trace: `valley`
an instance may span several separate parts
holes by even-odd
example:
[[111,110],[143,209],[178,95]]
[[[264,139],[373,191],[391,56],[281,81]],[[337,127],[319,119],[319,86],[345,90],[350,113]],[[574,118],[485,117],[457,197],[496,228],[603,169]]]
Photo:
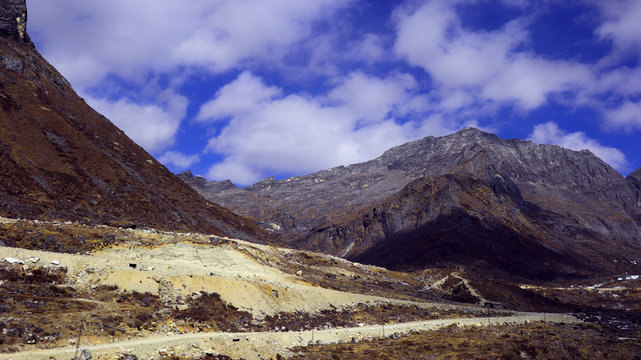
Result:
[[[127,116],[124,125],[148,120],[166,130],[140,128],[147,136],[166,136],[157,159],[105,116],[94,110],[65,77],[40,54],[27,31],[26,0],[0,0],[0,359],[91,360],[398,359],[641,359],[641,167],[625,176],[591,152],[514,138],[508,139],[457,122],[445,136],[412,137],[368,160],[356,157],[357,163],[332,166],[312,173],[278,178],[271,176],[246,187],[236,186],[231,180],[211,181],[188,170],[176,175],[167,167],[171,163],[185,170],[204,156],[220,157],[225,176],[257,180],[286,160],[263,157],[264,144],[251,138],[260,160],[213,153],[220,150],[206,135],[221,140],[234,121],[224,111],[295,100],[305,104],[313,100],[285,93],[246,70],[234,82],[207,89],[217,100],[240,83],[263,95],[255,99],[238,96],[218,109],[200,103],[202,109],[219,111],[221,127],[216,129],[192,121],[187,128],[203,130],[193,142],[209,144],[196,156],[171,151],[174,140],[186,127],[179,122],[198,107],[169,85],[185,79],[140,73],[145,85],[136,104],[128,99],[111,104]],[[311,130],[302,125],[300,135],[266,131],[261,123],[259,133],[290,140]],[[344,106],[327,96],[313,107],[322,115],[326,106]],[[253,174],[245,165],[269,158],[272,164]],[[162,107],[144,97],[164,86]],[[105,82],[117,86],[118,77],[105,71]],[[181,68],[197,78],[202,67]],[[297,152],[288,141],[282,141],[283,150]],[[294,110],[286,115],[303,124]],[[391,94],[380,90],[381,100]]]
[[[420,337],[440,329],[453,329],[534,326],[591,326],[600,336],[609,337],[616,327],[631,339],[629,348],[641,340],[641,333],[636,320],[618,317],[606,318],[606,308],[601,315],[586,316],[567,306],[578,299],[576,286],[549,288],[532,284],[521,285],[521,289],[544,298],[554,298],[558,305],[541,312],[533,309],[546,307],[524,303],[527,294],[511,293],[509,297],[520,296],[514,308],[500,302],[489,288],[474,288],[476,281],[465,279],[465,272],[437,270],[410,273],[396,272],[373,266],[354,263],[329,255],[269,246],[223,237],[193,233],[87,225],[69,222],[23,220],[2,218],[0,222],[0,238],[4,243],[27,235],[36,239],[44,234],[65,252],[37,250],[43,244],[34,244],[29,248],[1,247],[0,288],[5,295],[0,302],[0,359],[65,358],[85,349],[98,359],[111,359],[131,354],[147,359],[180,358],[205,358],[209,355],[224,355],[233,359],[296,358],[300,352],[309,354],[346,343],[367,347],[386,342],[424,341]],[[638,276],[619,279],[617,301],[606,305],[584,302],[582,306],[606,307],[638,313],[639,298]],[[74,236],[87,238],[79,252],[72,250]],[[620,324],[630,324],[626,330]]]

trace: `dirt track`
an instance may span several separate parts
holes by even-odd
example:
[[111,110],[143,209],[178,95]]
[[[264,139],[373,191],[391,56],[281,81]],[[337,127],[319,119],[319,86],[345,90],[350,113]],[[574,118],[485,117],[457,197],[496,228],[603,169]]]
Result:
[[74,347],[32,351],[10,354],[0,354],[0,359],[47,359],[53,357],[59,360],[72,358],[76,352],[86,348],[93,355],[93,359],[113,359],[122,354],[135,354],[141,359],[156,359],[167,355],[190,356],[201,356],[207,354],[225,354],[234,358],[257,359],[275,357],[277,353],[287,357],[290,348],[318,342],[323,344],[364,340],[377,337],[391,336],[396,333],[405,334],[415,331],[432,330],[456,324],[460,326],[485,326],[509,323],[524,323],[534,321],[544,321],[560,323],[574,323],[580,321],[572,316],[563,314],[521,313],[514,316],[486,318],[466,318],[422,321],[387,325],[366,326],[353,328],[338,328],[323,330],[295,332],[207,333],[195,333],[161,336],[155,336],[133,340],[95,345],[82,346],[78,349]]

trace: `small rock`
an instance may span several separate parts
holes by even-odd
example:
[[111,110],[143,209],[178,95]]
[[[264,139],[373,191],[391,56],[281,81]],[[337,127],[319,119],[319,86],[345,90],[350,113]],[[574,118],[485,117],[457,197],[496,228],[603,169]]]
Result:
[[298,270],[296,273],[297,276],[302,276],[303,274],[302,270]]
[[135,355],[130,354],[126,354],[119,357],[119,360],[138,360],[138,357]]
[[92,355],[88,350],[84,349],[82,351],[77,358],[79,360],[88,360],[92,358]]
[[32,263],[36,263],[39,262],[40,258],[38,257],[30,257],[29,256],[28,261]]
[[25,263],[21,260],[16,258],[10,257],[6,257],[5,256],[4,261],[9,263],[12,264],[23,264]]
[[59,261],[54,259],[54,260],[51,261],[51,264],[54,265],[60,265],[60,262]]

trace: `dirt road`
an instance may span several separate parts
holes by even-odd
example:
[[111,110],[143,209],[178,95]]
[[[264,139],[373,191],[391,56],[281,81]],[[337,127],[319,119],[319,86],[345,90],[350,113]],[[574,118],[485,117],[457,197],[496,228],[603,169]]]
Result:
[[93,345],[86,345],[46,350],[40,350],[9,354],[0,354],[0,359],[12,359],[17,360],[26,359],[71,359],[77,351],[87,350],[93,355],[92,359],[115,359],[122,354],[135,354],[140,359],[155,359],[165,356],[175,355],[180,356],[201,356],[207,354],[225,354],[234,358],[255,359],[275,358],[278,353],[287,357],[291,348],[316,343],[324,344],[365,340],[377,337],[387,337],[397,334],[407,334],[414,331],[432,330],[456,324],[460,326],[488,326],[507,323],[513,324],[535,321],[543,321],[561,323],[573,323],[580,322],[575,317],[564,314],[518,313],[513,316],[485,318],[466,318],[422,321],[395,324],[294,332],[208,333],[195,333],[159,336],[155,336],[118,342]]

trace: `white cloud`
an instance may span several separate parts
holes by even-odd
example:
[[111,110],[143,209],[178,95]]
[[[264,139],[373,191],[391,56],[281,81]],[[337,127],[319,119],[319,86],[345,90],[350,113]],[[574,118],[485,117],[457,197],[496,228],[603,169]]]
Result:
[[578,151],[585,149],[589,150],[598,157],[616,169],[622,170],[627,166],[627,161],[624,154],[618,149],[601,145],[598,141],[588,137],[584,132],[577,132],[567,133],[560,129],[555,122],[549,122],[536,125],[528,139],[540,144],[552,144],[561,146],[569,149]]
[[187,155],[179,152],[173,151],[168,151],[158,158],[158,162],[159,161],[165,165],[172,164],[177,168],[181,170],[189,168],[192,165],[199,161],[199,157],[198,154],[191,155]]
[[605,121],[604,125],[606,129],[615,130],[621,130],[628,131],[641,130],[641,102],[625,101],[621,106],[615,109],[605,111]]
[[163,105],[155,104],[138,104],[126,98],[122,98],[115,101],[103,98],[96,98],[89,96],[85,96],[87,103],[108,118],[134,141],[151,153],[160,151],[170,146],[174,143],[176,133],[182,120],[185,116],[188,103],[187,98],[167,91],[160,95],[157,101]]
[[376,34],[368,33],[363,38],[360,42],[353,43],[352,46],[354,50],[352,54],[349,54],[352,58],[361,60],[365,62],[370,64],[382,61],[386,53],[386,50],[384,46],[383,41],[380,36]]
[[601,74],[598,81],[595,85],[594,89],[596,93],[612,92],[624,96],[636,96],[641,95],[641,81],[631,81],[631,79],[641,79],[641,67],[632,68],[626,67],[616,68],[608,71]]
[[[223,161],[211,167],[208,176],[216,180],[229,179],[239,184],[249,184],[273,174],[284,173],[306,173],[343,164],[344,165],[372,159],[390,147],[431,134],[438,135],[455,130],[446,131],[447,125],[442,119],[432,119],[399,124],[389,115],[398,112],[407,112],[411,106],[413,95],[407,91],[413,87],[413,79],[400,74],[388,79],[380,79],[357,73],[348,76],[336,85],[330,96],[304,97],[297,95],[275,95],[281,93],[278,89],[265,85],[262,80],[248,73],[244,73],[231,83],[222,88],[210,102],[203,106],[201,113],[206,114],[202,118],[214,121],[221,116],[231,117],[229,124],[218,135],[210,140],[208,150],[224,155]],[[262,99],[247,107],[227,106],[231,98],[257,98]],[[388,92],[390,97],[382,96]]]
[[417,8],[405,8],[396,12],[397,32],[395,52],[411,64],[422,68],[431,75],[437,88],[464,91],[483,101],[514,102],[524,109],[533,109],[545,103],[549,94],[575,88],[590,80],[590,71],[585,65],[564,61],[556,61],[546,60],[526,51],[518,49],[528,41],[524,23],[519,20],[514,20],[498,30],[473,32],[464,29],[454,7],[456,3],[439,0],[426,1]]
[[[610,0],[608,1],[602,1],[597,3],[601,10],[605,20],[596,30],[596,34],[603,39],[607,39],[612,41],[616,51],[612,54],[615,58],[624,55],[641,55],[641,20],[641,1],[635,0]],[[612,60],[611,58],[606,60]]]
[[255,77],[250,72],[243,72],[235,81],[222,87],[216,94],[215,99],[204,104],[195,118],[200,121],[219,120],[235,115],[246,113],[250,113],[254,111],[281,94],[281,90],[276,87],[269,87],[264,85],[261,80]]
[[350,74],[341,81],[340,85],[331,90],[328,96],[329,99],[345,107],[352,117],[358,119],[361,124],[380,121],[387,117],[391,112],[398,114],[402,114],[406,108],[404,104],[412,98],[407,93],[418,85],[413,77],[407,74],[401,74],[395,75],[382,79],[366,75],[360,72],[356,72]]
[[[102,1],[68,0],[61,1],[29,0],[29,32],[39,45],[42,53],[96,109],[108,117],[135,141],[151,152],[162,151],[173,143],[181,120],[185,115],[187,100],[179,96],[168,99],[153,94],[141,100],[126,91],[137,91],[148,86],[149,79],[166,76],[171,79],[171,87],[177,88],[191,71],[217,73],[239,68],[252,61],[260,61],[263,65],[271,62],[277,66],[293,45],[307,38],[312,32],[316,21],[330,17],[338,10],[350,4],[352,0],[328,0],[308,1],[286,0],[163,0],[161,4],[155,0],[118,0]],[[258,98],[232,98],[225,102],[220,100],[214,109],[202,108],[201,117],[214,116],[216,111],[236,114],[239,108]],[[257,97],[270,95],[255,93]]]
[[135,80],[149,72],[170,72],[185,66],[194,66],[216,72],[225,71],[240,66],[244,61],[254,59],[279,61],[290,47],[310,35],[315,21],[331,16],[333,12],[348,5],[352,1],[336,0],[302,1],[290,0],[189,0],[163,0],[161,4],[154,0],[119,0],[101,1],[69,0],[63,1],[29,0],[29,32],[44,45],[43,54],[70,80],[73,85],[82,89],[99,83],[108,74],[115,74],[129,80]]

